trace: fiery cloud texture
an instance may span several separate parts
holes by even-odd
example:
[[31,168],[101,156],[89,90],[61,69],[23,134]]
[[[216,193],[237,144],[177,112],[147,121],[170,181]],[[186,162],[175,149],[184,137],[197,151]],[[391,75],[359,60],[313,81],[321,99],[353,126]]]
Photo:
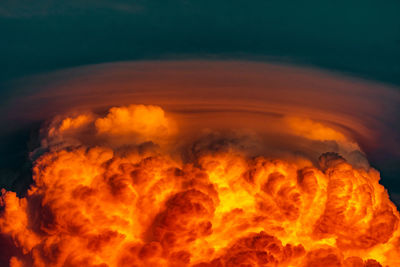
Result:
[[[120,69],[104,81],[87,79],[66,81],[62,86],[72,86],[65,98],[61,87],[53,96],[48,92],[33,96],[28,100],[37,104],[45,98],[62,101],[51,105],[46,112],[54,116],[42,127],[41,146],[32,152],[34,183],[24,197],[18,197],[14,192],[3,190],[1,194],[0,243],[3,249],[1,262],[9,262],[11,267],[28,266],[304,266],[400,266],[400,215],[384,187],[379,184],[379,172],[370,166],[362,149],[364,142],[369,142],[372,150],[378,133],[366,126],[381,125],[384,132],[385,124],[376,117],[365,120],[364,114],[381,115],[378,106],[363,106],[362,96],[358,107],[353,100],[332,102],[334,94],[326,90],[326,96],[312,88],[295,95],[287,82],[277,83],[276,76],[295,75],[287,69],[245,63],[250,72],[235,79],[227,73],[243,68],[240,64],[217,63],[205,72],[204,63],[169,64],[165,65],[136,65],[128,74]],[[321,80],[336,89],[348,84],[321,76],[312,80]],[[78,94],[79,84],[84,84],[97,83],[98,98],[89,87]],[[272,72],[268,85],[273,91],[261,90],[266,73]],[[186,84],[203,90],[185,94],[181,88]],[[151,77],[167,81],[164,89],[158,89]],[[116,88],[114,96],[104,97],[111,83]],[[384,91],[380,98],[398,97],[389,91]],[[298,74],[299,86],[305,86],[305,76]],[[30,119],[43,117],[42,110],[37,110]],[[15,112],[15,118],[26,118],[26,114]],[[234,80],[227,83],[223,82],[225,74]],[[254,88],[245,94],[246,84]],[[172,76],[183,73],[180,79]]]

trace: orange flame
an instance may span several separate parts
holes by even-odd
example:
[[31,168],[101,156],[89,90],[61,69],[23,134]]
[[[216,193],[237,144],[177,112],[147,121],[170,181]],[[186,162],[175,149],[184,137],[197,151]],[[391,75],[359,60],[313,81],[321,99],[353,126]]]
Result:
[[[0,231],[3,237],[12,239],[13,248],[9,261],[11,267],[24,266],[282,266],[400,266],[400,243],[399,214],[383,186],[379,184],[379,173],[373,169],[367,170],[354,168],[336,153],[326,153],[320,157],[320,168],[264,157],[250,158],[237,148],[224,151],[205,151],[190,162],[175,158],[172,148],[149,150],[131,146],[127,149],[114,146],[87,145],[84,137],[77,141],[54,147],[35,161],[33,172],[34,183],[25,197],[20,198],[13,192],[2,191],[1,202]],[[94,115],[81,115],[64,119],[50,126],[47,143],[53,146],[51,138],[57,137],[58,142],[69,142],[91,127],[94,132],[93,138],[121,140],[130,144],[152,141],[161,145],[177,133],[175,123],[161,108],[153,106],[131,106],[111,109],[106,117],[98,118]],[[330,139],[334,135],[346,140],[344,135],[319,124],[313,133],[325,130]],[[309,135],[297,124],[293,124],[300,134]],[[289,123],[299,123],[298,119],[290,119]],[[314,123],[307,120],[308,126],[313,127]]]

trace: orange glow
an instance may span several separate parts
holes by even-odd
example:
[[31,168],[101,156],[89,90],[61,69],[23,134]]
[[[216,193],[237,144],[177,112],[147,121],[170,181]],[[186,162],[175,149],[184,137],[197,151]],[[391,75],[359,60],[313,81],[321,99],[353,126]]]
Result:
[[[25,197],[20,198],[14,193],[3,190],[1,197],[0,233],[12,238],[17,253],[10,258],[10,266],[193,266],[199,267],[212,266],[298,266],[302,267],[329,266],[400,266],[400,241],[399,214],[383,186],[379,184],[379,173],[373,169],[366,170],[353,167],[337,154],[328,152],[319,158],[320,167],[314,166],[307,159],[290,162],[286,160],[247,156],[239,147],[222,150],[205,149],[189,160],[176,157],[176,149],[142,150],[141,143],[151,141],[155,143],[174,142],[171,138],[180,139],[176,124],[159,106],[134,106],[112,108],[106,116],[82,115],[63,119],[51,125],[48,134],[49,140],[57,135],[65,142],[70,142],[73,130],[76,141],[53,148],[36,160],[33,171],[34,183]],[[321,135],[329,140],[348,141],[347,136],[310,120],[290,119],[296,133],[312,139]],[[77,128],[94,128],[95,138],[110,138],[114,140],[129,140],[130,147],[124,149],[99,144],[89,145]],[[69,139],[63,134],[70,130]]]
[[292,133],[300,135],[312,140],[318,140],[322,141],[329,140],[343,141],[347,141],[347,138],[341,133],[335,130],[320,123],[315,122],[309,119],[302,118],[296,117],[290,117],[286,117],[286,121],[290,128]]
[[143,138],[137,142],[154,141],[160,142],[164,138],[169,136],[175,132],[175,128],[171,120],[166,118],[164,112],[160,107],[155,106],[133,105],[126,107],[115,107],[110,109],[108,115],[104,118],[98,118],[94,123],[99,134],[104,134],[119,137],[125,137],[135,135]]
[[[75,117],[68,117],[63,119],[59,122],[55,120],[53,123],[54,124],[49,130],[49,136],[58,136],[64,134],[64,133],[74,131],[80,128],[85,126],[93,120],[93,116],[90,114],[81,114]],[[57,126],[54,125],[57,124]]]

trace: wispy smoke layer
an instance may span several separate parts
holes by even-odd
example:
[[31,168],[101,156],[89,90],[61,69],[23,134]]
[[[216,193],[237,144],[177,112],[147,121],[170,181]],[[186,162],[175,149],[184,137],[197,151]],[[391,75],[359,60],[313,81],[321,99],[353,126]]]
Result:
[[[392,133],[393,128],[397,127],[398,116],[399,92],[376,84],[353,80],[349,80],[319,72],[297,68],[256,63],[238,62],[189,62],[151,62],[108,64],[85,67],[19,81],[12,85],[15,89],[19,89],[25,96],[10,102],[4,110],[9,116],[3,117],[2,122],[8,119],[9,127],[14,123],[45,119],[66,112],[75,112],[79,110],[105,110],[111,106],[138,104],[160,105],[165,109],[185,119],[190,126],[201,124],[205,120],[207,124],[212,123],[230,128],[233,124],[243,128],[261,128],[280,133],[289,130],[276,123],[276,118],[287,116],[304,118],[325,122],[335,129],[339,128],[346,136],[357,140],[365,150],[390,147],[389,151],[400,151],[398,136]],[[258,119],[263,119],[264,123],[253,124]],[[307,135],[306,130],[293,127]]]
[[[197,132],[201,128],[212,127],[256,130],[268,136],[270,148],[277,144],[279,150],[291,150],[297,153],[308,153],[313,159],[327,150],[343,153],[348,160],[365,165],[365,160],[361,159],[358,146],[378,164],[385,164],[388,159],[399,158],[400,144],[398,133],[400,94],[396,91],[381,85],[354,80],[350,80],[316,71],[297,68],[257,63],[239,62],[216,62],[188,61],[186,62],[151,62],[108,64],[85,67],[19,81],[12,85],[24,94],[24,98],[16,97],[1,113],[9,115],[0,119],[2,125],[7,125],[3,132],[27,122],[44,120],[66,112],[73,113],[79,111],[104,111],[111,106],[138,104],[160,105],[179,119],[185,131]],[[312,141],[313,145],[298,140],[293,141],[292,135]]]

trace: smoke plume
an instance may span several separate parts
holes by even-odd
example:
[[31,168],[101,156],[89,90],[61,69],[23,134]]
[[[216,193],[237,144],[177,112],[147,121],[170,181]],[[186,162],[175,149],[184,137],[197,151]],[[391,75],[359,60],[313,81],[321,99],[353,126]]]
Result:
[[[308,266],[400,266],[400,243],[399,212],[380,183],[380,174],[368,162],[365,151],[375,151],[380,135],[389,131],[390,122],[382,119],[392,106],[380,111],[381,99],[395,104],[399,97],[388,89],[379,96],[365,84],[332,79],[322,74],[309,80],[306,73],[292,72],[290,68],[251,63],[176,63],[159,63],[121,64],[80,70],[78,75],[73,71],[50,76],[53,91],[47,88],[10,102],[14,126],[36,120],[45,120],[40,131],[40,145],[29,154],[33,164],[33,183],[24,196],[2,189],[0,201],[0,244],[2,248],[0,263],[11,267],[42,266],[219,266]],[[30,112],[12,109],[16,103],[24,104]],[[366,96],[379,98],[377,102],[369,103]],[[30,84],[40,84],[41,77],[31,80]],[[345,92],[350,83],[353,87],[352,92]],[[70,77],[61,82],[57,76]],[[323,95],[317,85],[325,86]],[[41,109],[43,101],[50,104]]]

